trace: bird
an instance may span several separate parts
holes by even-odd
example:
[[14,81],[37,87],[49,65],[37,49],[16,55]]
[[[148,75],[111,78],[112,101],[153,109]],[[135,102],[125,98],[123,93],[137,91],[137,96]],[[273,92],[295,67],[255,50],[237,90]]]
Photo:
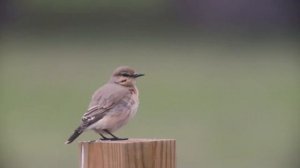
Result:
[[[120,138],[112,133],[117,130],[126,124],[130,119],[134,117],[138,109],[139,103],[139,93],[138,89],[136,85],[136,79],[140,77],[145,75],[141,73],[136,73],[134,69],[128,66],[120,66],[114,70],[108,82],[101,87],[95,91],[91,98],[87,111],[83,115],[81,119],[80,125],[76,128],[71,136],[65,142],[65,144],[69,144],[85,131],[90,130],[94,131],[101,136],[100,140],[104,141],[109,140],[115,141],[116,140],[128,140],[128,138]],[[106,136],[111,135],[108,137]]]

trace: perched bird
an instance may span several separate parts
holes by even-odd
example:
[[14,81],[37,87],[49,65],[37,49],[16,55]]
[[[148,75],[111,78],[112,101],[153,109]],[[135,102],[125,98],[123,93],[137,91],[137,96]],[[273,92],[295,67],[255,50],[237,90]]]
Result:
[[[126,124],[136,113],[138,108],[139,102],[139,92],[136,86],[136,79],[140,77],[145,75],[143,74],[136,73],[134,69],[126,66],[121,66],[116,69],[113,73],[109,81],[104,85],[97,90],[93,95],[87,111],[82,117],[80,125],[68,139],[64,144],[68,144],[72,142],[82,133],[87,130],[93,130],[101,136],[101,140],[126,140],[129,138],[120,138],[111,133],[120,128]],[[107,134],[111,136],[111,138],[107,138]]]

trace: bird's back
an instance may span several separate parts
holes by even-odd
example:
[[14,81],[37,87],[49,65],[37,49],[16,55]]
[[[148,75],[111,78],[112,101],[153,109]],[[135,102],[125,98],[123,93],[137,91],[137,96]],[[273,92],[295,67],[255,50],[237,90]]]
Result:
[[106,108],[112,104],[117,102],[128,94],[130,94],[129,90],[125,87],[121,86],[117,84],[111,83],[107,83],[94,92],[94,93],[92,96],[91,101],[89,105],[89,108],[96,106],[99,106],[103,108]]

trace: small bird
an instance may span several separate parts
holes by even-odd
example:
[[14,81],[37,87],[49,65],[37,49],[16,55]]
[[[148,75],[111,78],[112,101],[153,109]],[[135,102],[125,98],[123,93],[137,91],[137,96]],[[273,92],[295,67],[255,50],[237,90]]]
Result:
[[[82,133],[87,130],[93,130],[101,136],[100,140],[126,140],[129,138],[120,138],[111,133],[120,128],[126,124],[136,113],[138,108],[139,102],[139,92],[136,86],[136,79],[139,77],[144,76],[144,74],[136,73],[135,70],[127,66],[121,66],[116,69],[113,73],[109,81],[104,85],[97,90],[95,92],[92,96],[91,101],[86,112],[82,117],[80,125],[68,139],[64,144],[68,144],[72,142]],[[111,138],[107,138],[107,134],[111,136]]]

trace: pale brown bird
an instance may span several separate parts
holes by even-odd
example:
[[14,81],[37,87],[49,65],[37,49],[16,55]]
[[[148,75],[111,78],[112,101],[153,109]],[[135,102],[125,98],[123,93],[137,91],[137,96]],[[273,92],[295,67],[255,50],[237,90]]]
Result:
[[[93,95],[87,111],[83,116],[81,120],[81,124],[68,139],[65,143],[66,144],[73,142],[80,134],[87,130],[93,130],[101,136],[101,140],[126,140],[129,138],[120,138],[111,133],[120,128],[126,124],[136,113],[138,108],[139,102],[139,92],[136,86],[136,78],[145,75],[134,72],[136,71],[129,67],[125,66],[121,66],[114,71],[109,81],[104,85],[97,90]],[[108,133],[112,138],[105,137]]]

